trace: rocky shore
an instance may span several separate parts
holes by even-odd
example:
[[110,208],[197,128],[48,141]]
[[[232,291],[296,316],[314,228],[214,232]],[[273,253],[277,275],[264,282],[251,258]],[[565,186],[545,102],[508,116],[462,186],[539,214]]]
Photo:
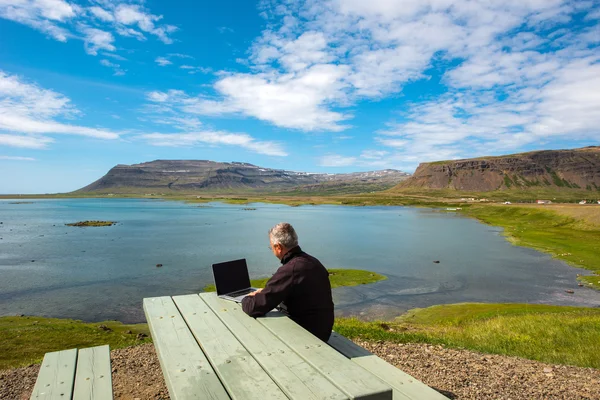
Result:
[[[600,370],[585,368],[547,364],[515,357],[483,354],[465,350],[457,350],[423,344],[399,344],[364,342],[356,342],[389,362],[439,391],[451,399],[573,399],[600,399]],[[152,343],[111,351],[114,393],[117,400],[163,400],[170,399]],[[0,399],[13,400],[29,400],[40,365],[32,365],[24,368],[0,371]]]

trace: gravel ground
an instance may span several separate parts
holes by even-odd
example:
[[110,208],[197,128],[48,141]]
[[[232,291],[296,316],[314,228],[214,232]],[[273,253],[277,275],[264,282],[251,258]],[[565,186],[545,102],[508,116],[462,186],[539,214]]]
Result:
[[[553,365],[512,357],[480,354],[472,351],[448,349],[443,347],[418,344],[405,344],[371,343],[358,341],[357,343],[408,373],[453,399],[566,399],[600,399],[600,370],[584,368]],[[169,398],[160,367],[152,343],[124,349],[113,350],[111,354],[115,400],[160,400]],[[23,368],[0,371],[0,399],[13,400],[28,400],[39,369],[39,364]]]

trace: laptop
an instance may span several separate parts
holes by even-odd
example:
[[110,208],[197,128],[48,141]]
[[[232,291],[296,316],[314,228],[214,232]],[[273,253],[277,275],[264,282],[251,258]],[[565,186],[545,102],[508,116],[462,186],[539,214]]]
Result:
[[245,296],[258,289],[251,287],[246,260],[243,259],[214,264],[212,265],[213,275],[218,297],[240,303]]

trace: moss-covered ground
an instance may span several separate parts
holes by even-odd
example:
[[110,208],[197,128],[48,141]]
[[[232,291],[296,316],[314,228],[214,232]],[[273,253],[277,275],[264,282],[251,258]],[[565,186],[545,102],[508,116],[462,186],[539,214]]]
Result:
[[[344,286],[354,286],[372,283],[386,279],[388,278],[383,275],[364,270],[342,269],[328,269],[331,286],[333,288]],[[257,288],[264,288],[269,278],[263,278],[261,279],[251,280],[251,286]],[[213,292],[217,290],[214,284],[209,284],[204,289],[205,292]]]
[[149,342],[149,338],[136,338],[139,333],[150,335],[146,324],[125,325],[116,321],[109,321],[94,323],[87,323],[76,320],[48,318],[30,316],[18,317],[0,317],[0,369],[12,368],[40,362],[46,352],[62,350],[73,348],[82,348],[100,345],[109,344],[111,349],[119,348]]
[[394,321],[365,322],[354,318],[344,318],[336,319],[334,330],[347,337],[373,341],[379,340],[398,343],[421,343],[440,344],[454,348],[462,348],[487,353],[515,356],[556,364],[561,364],[600,368],[600,309],[526,304],[489,304],[470,303],[436,306],[411,311]]

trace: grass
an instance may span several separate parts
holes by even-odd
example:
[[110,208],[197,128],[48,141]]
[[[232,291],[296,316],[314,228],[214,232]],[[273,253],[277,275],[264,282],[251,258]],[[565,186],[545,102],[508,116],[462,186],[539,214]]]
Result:
[[463,208],[462,212],[483,222],[491,225],[503,227],[505,236],[514,244],[533,248],[550,254],[573,265],[593,271],[597,275],[587,276],[580,276],[580,280],[586,284],[600,290],[600,226],[595,223],[600,213],[600,208],[592,207],[588,208],[588,215],[577,213],[579,218],[575,218],[569,215],[570,211],[561,211],[555,208],[544,209],[531,207],[505,206],[472,206]]
[[[94,323],[87,323],[76,320],[50,318],[26,316],[27,317],[0,317],[0,369],[14,368],[40,362],[46,352],[62,350],[72,348],[82,348],[100,345],[109,344],[111,349],[126,347],[151,341],[149,337],[141,340],[135,339],[138,333],[149,335],[147,324],[125,325],[116,321],[110,321]],[[104,325],[111,330],[100,329],[99,325]],[[133,333],[125,333],[129,330]]]
[[380,340],[397,343],[420,343],[439,344],[454,348],[462,348],[487,353],[516,356],[553,364],[562,364],[596,368],[600,367],[600,310],[590,308],[519,304],[489,304],[467,303],[462,304],[434,306],[424,309],[413,310],[392,322],[365,322],[352,318],[336,319],[334,330],[347,337],[375,341]]
[[[387,279],[387,276],[364,270],[340,269],[328,269],[332,289],[333,288],[345,286],[354,286],[372,283]],[[264,278],[262,279],[251,280],[251,286],[257,288],[264,288],[267,282],[271,278]],[[205,292],[213,292],[217,290],[214,284],[209,284],[204,289]]]
[[110,221],[82,221],[73,223],[64,224],[68,226],[79,227],[98,227],[111,226],[115,224],[116,224],[116,222]]

